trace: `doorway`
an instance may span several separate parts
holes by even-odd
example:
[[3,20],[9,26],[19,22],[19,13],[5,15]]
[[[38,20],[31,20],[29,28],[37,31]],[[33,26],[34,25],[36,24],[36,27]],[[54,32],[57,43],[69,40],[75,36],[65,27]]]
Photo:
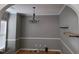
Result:
[[1,20],[1,30],[0,43],[0,51],[4,52],[5,51],[6,43],[6,36],[7,30],[6,32],[7,28],[7,21],[5,20]]

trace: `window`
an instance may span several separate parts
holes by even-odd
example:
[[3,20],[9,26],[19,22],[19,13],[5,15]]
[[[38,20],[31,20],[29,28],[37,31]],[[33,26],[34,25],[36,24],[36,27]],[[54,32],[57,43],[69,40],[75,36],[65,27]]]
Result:
[[1,27],[0,40],[0,49],[3,48],[5,48],[6,40],[6,33],[7,25],[7,21],[3,20],[1,20]]

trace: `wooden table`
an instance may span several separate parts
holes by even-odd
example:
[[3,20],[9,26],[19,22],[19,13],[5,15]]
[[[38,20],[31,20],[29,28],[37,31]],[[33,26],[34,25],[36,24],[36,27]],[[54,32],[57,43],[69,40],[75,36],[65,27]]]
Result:
[[15,54],[61,54],[61,52],[59,51],[50,51],[46,52],[42,50],[39,51],[35,50],[19,50],[15,52],[17,53]]

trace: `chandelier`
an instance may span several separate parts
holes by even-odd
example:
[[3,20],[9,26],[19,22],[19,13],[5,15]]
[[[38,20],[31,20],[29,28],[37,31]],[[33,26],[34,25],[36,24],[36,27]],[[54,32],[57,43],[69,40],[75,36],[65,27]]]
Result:
[[39,21],[40,20],[36,20],[35,8],[37,7],[33,7],[33,19],[29,21],[32,23],[38,23]]

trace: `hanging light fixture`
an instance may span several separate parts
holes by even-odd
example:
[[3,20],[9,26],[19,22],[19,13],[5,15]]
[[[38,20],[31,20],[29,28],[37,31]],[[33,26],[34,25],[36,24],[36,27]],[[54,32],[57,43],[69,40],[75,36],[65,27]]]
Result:
[[35,8],[37,7],[33,7],[33,19],[29,21],[32,23],[38,23],[39,21],[40,20],[36,20]]

